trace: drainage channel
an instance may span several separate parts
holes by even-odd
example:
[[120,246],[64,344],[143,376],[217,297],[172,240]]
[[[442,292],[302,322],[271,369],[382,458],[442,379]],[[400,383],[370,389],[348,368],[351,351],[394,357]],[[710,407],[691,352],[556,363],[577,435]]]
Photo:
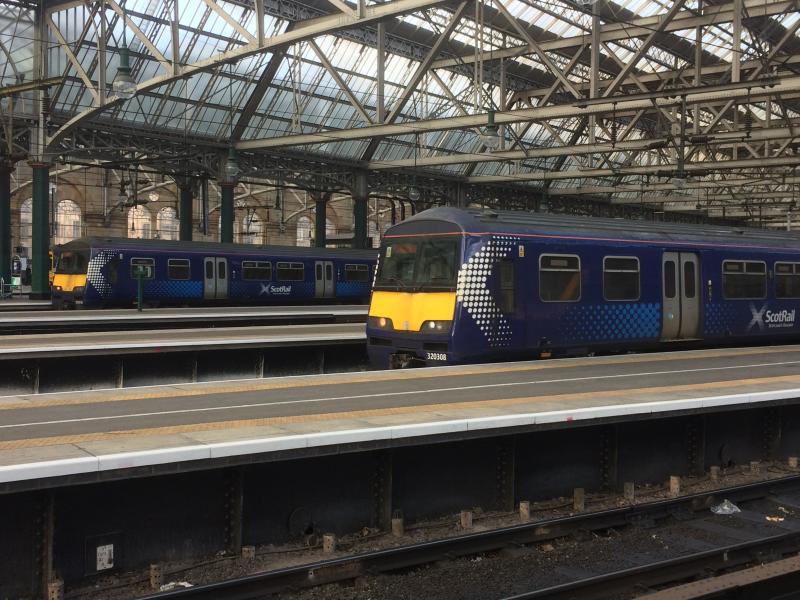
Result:
[[[433,541],[250,575],[217,583],[149,595],[141,600],[245,600],[271,594],[357,579],[364,576],[395,572],[441,561],[545,542],[587,531],[592,532],[622,528],[635,523],[654,522],[672,517],[704,511],[724,498],[736,503],[755,502],[779,494],[784,498],[800,491],[800,475],[786,477],[594,512],[543,520]],[[603,597],[639,586],[645,581],[649,587],[656,581],[662,584],[679,581],[708,569],[728,568],[766,557],[779,558],[800,548],[800,525],[792,519],[784,532],[760,535],[736,544],[721,544],[697,553],[655,561],[610,573],[577,578],[573,581],[530,591],[517,598],[568,598],[591,590],[591,597]],[[748,513],[749,518],[757,520],[764,517],[757,513]]]

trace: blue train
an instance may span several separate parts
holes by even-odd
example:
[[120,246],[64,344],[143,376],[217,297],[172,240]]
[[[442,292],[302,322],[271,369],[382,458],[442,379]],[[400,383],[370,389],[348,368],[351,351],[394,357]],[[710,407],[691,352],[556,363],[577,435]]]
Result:
[[147,306],[225,304],[283,304],[321,302],[366,303],[369,299],[377,253],[373,250],[328,249],[289,247],[129,239],[84,238],[62,245],[59,250],[52,287],[52,302],[57,307],[81,305],[86,308],[135,305],[137,294],[136,270],[143,272],[144,302]]
[[437,208],[423,212],[389,229],[382,244],[368,319],[368,349],[372,363],[380,368],[466,363],[606,351],[668,348],[678,342],[717,344],[749,342],[767,343],[798,336],[797,312],[800,307],[800,238],[789,233],[755,230],[535,214]]

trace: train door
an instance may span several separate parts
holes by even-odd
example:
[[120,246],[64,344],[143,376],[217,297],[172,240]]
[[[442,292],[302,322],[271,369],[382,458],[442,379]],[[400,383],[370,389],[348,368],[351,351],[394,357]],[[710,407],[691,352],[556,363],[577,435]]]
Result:
[[678,252],[664,252],[662,262],[662,340],[688,339],[699,337],[700,321],[700,272],[698,255],[694,253]]
[[214,257],[204,257],[204,299],[226,299],[228,296],[228,263],[226,258]]
[[334,270],[332,261],[315,261],[315,297],[320,298],[329,298],[333,297],[335,293]]

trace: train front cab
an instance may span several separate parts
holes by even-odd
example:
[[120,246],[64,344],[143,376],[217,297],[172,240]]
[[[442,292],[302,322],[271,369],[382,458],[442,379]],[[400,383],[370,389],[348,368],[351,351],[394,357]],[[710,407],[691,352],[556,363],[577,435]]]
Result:
[[413,233],[404,234],[404,225],[398,225],[383,241],[370,306],[367,326],[368,350],[372,364],[393,368],[442,365],[450,361],[450,345],[456,307],[456,281],[463,254],[463,234],[453,223],[435,221],[413,224]]
[[52,305],[56,308],[75,307],[83,302],[86,284],[90,247],[72,243],[61,248],[55,258],[54,273],[51,288]]

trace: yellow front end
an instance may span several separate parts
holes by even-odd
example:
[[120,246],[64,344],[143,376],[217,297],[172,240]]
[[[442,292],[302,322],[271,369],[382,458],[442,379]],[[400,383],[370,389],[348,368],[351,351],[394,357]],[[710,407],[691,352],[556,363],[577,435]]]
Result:
[[456,305],[456,292],[411,292],[373,291],[367,327],[368,351],[372,364],[385,368],[427,365],[440,365],[449,363],[449,348]]
[[421,292],[417,293],[401,292],[375,291],[372,296],[369,312],[370,317],[384,318],[392,321],[392,331],[421,332],[423,324],[427,322],[446,321],[453,321],[456,299],[456,292]]
[[66,304],[73,304],[83,300],[87,277],[85,273],[75,274],[68,274],[56,273],[53,278],[52,287],[52,301],[55,306],[60,306]]

